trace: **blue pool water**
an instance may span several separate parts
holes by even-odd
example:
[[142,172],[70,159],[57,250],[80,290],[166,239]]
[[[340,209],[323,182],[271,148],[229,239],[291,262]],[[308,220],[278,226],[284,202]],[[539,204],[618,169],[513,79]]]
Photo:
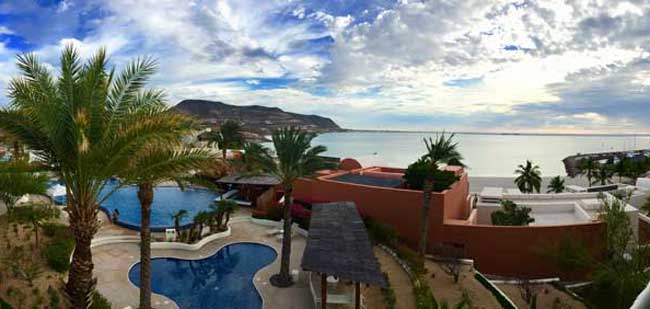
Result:
[[[258,270],[274,261],[277,255],[274,249],[265,245],[253,243],[235,243],[222,248],[212,256],[199,260],[187,260],[172,258],[153,258],[152,263],[151,279],[153,292],[164,295],[175,301],[179,308],[218,308],[257,309],[262,308],[262,299],[253,284],[253,277]],[[140,262],[132,267],[129,273],[129,280],[139,287]]]
[[[213,201],[219,195],[211,190],[186,188],[183,192],[176,186],[159,186],[154,189],[154,200],[151,209],[151,229],[154,231],[162,231],[166,228],[174,228],[174,223],[171,215],[184,208],[189,214],[181,220],[181,226],[191,224],[195,215],[202,210],[208,210]],[[137,187],[131,186],[127,186],[113,193],[100,207],[109,214],[115,209],[119,210],[118,224],[133,229],[139,229],[141,220],[140,205],[137,195]],[[112,181],[105,188],[103,192],[105,193],[115,188],[118,182]],[[65,196],[55,197],[56,203],[65,204]]]

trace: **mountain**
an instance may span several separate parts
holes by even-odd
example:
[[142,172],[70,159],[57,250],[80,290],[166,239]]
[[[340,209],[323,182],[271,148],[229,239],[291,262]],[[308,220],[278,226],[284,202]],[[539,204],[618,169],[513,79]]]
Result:
[[261,134],[270,134],[274,129],[289,126],[297,126],[309,131],[318,133],[338,131],[342,130],[334,121],[328,118],[316,115],[306,115],[287,112],[275,107],[268,107],[256,105],[246,106],[240,106],[232,105],[221,102],[202,100],[183,100],[171,109],[194,116],[201,120],[207,124],[218,124],[227,119],[239,120],[243,125],[245,131]]

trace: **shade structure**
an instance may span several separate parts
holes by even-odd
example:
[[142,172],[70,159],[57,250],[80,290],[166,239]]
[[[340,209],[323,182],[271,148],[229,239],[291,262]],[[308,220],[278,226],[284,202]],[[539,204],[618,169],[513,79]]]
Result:
[[233,175],[226,176],[217,180],[218,183],[229,184],[252,185],[270,186],[274,186],[280,184],[280,179],[272,175],[263,175],[249,176],[237,174]]
[[313,205],[312,214],[306,248],[303,254],[301,266],[305,270],[339,277],[346,280],[386,287],[386,282],[374,253],[364,224],[353,202],[345,201]]

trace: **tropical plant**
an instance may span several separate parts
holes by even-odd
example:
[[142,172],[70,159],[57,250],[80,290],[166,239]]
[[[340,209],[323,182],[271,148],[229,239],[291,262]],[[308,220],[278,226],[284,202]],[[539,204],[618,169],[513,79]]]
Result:
[[14,220],[22,224],[31,224],[35,235],[35,248],[39,248],[39,230],[45,222],[58,217],[61,212],[57,209],[48,205],[38,204],[30,204],[15,208],[11,215],[11,220]]
[[244,143],[244,138],[242,132],[242,127],[240,122],[233,120],[228,119],[221,123],[219,131],[213,131],[208,133],[206,138],[207,138],[209,146],[217,145],[222,152],[222,157],[225,161],[227,154],[227,149],[234,149],[242,147]]
[[91,247],[91,241],[98,228],[97,218],[98,206],[116,190],[104,192],[108,180],[130,166],[132,157],[140,152],[145,146],[177,138],[179,134],[177,123],[168,121],[169,115],[149,112],[159,107],[163,95],[160,91],[144,89],[147,80],[155,71],[155,62],[149,58],[139,59],[127,65],[121,74],[108,69],[106,50],[100,49],[84,64],[74,47],[70,45],[63,50],[60,60],[60,76],[55,78],[47,67],[39,62],[35,54],[19,55],[17,61],[21,76],[13,79],[8,86],[10,102],[9,107],[0,109],[0,128],[18,139],[29,148],[39,162],[50,167],[66,185],[70,228],[76,240],[65,290],[72,308],[88,308],[94,293],[93,265]]
[[257,147],[257,152],[247,154],[246,163],[249,170],[272,175],[280,179],[284,192],[283,221],[283,235],[280,272],[270,278],[273,286],[286,287],[293,284],[289,271],[291,248],[291,212],[293,184],[298,178],[311,176],[318,170],[332,167],[319,155],[327,150],[321,145],[311,147],[311,142],[315,136],[315,134],[304,131],[296,127],[288,127],[275,130],[272,135],[273,145],[278,157],[276,162],[272,156],[269,149],[265,147]]
[[225,200],[220,200],[218,203],[218,211],[223,215],[225,215],[225,220],[220,228],[224,230],[227,229],[231,216],[237,210],[239,206],[236,202],[232,200],[224,199]]
[[611,179],[613,175],[613,171],[609,165],[604,164],[600,164],[597,169],[594,175],[593,176],[594,178],[592,185],[596,184],[605,185],[609,183],[612,183]]
[[[446,164],[451,161],[460,162],[463,158],[457,149],[458,144],[453,141],[455,134],[451,133],[448,137],[444,132],[436,136],[435,140],[430,137],[424,140],[427,152],[421,159],[431,165],[432,168],[424,171],[429,173],[424,178],[422,189],[423,193],[420,232],[419,253],[421,257],[425,256],[427,247],[428,227],[429,210],[431,205],[431,196],[434,189],[434,183],[436,179],[436,175],[439,168],[439,164]],[[421,161],[419,164],[423,164]]]
[[[120,181],[124,184],[135,184],[138,189],[137,194],[140,204],[141,212],[140,233],[141,261],[140,284],[140,308],[151,308],[151,235],[150,226],[151,208],[154,198],[154,186],[166,181],[175,181],[183,188],[184,183],[193,177],[188,173],[194,169],[198,169],[212,161],[211,155],[204,149],[188,149],[181,145],[181,135],[177,133],[176,140],[170,137],[164,143],[151,143],[132,156],[130,164],[118,174]],[[178,133],[189,133],[195,126],[192,120],[169,112],[166,106],[160,101],[158,106],[146,106],[146,112],[159,117],[170,124],[176,123]]]
[[580,160],[578,166],[579,172],[587,178],[589,186],[593,185],[592,184],[592,179],[598,168],[599,162],[595,161],[590,157]]
[[37,194],[44,195],[48,187],[47,180],[47,175],[35,172],[35,168],[24,161],[12,161],[7,163],[0,163],[0,201],[4,202],[9,212],[11,212],[19,198],[26,194]]
[[183,209],[180,209],[170,215],[172,219],[174,222],[174,227],[179,238],[181,237],[181,229],[180,222],[185,218],[189,215],[188,214],[187,210]]
[[515,178],[514,182],[517,186],[521,192],[526,193],[540,192],[541,182],[542,184],[541,172],[538,165],[534,165],[530,160],[526,160],[526,164],[520,164],[514,174],[520,175]]
[[629,175],[631,167],[631,163],[629,159],[626,157],[624,157],[614,164],[613,165],[613,171],[618,177],[619,183],[622,183],[622,178]]
[[565,181],[561,176],[557,176],[552,178],[548,186],[548,190],[547,193],[562,193],[565,189]]
[[212,215],[207,211],[200,211],[195,215],[194,219],[194,223],[197,227],[197,238],[199,238],[202,236],[203,232],[205,226],[210,224],[210,222],[212,219]]
[[535,221],[530,215],[531,209],[527,207],[520,207],[512,201],[508,200],[503,200],[501,203],[501,209],[496,211],[491,214],[491,220],[493,225],[508,226],[522,226],[527,225]]

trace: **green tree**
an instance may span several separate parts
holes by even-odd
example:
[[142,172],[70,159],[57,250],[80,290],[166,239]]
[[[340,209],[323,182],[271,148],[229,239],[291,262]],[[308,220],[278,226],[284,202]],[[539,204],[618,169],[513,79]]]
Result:
[[527,225],[535,221],[530,215],[531,209],[527,207],[520,207],[512,201],[508,200],[503,200],[501,203],[501,209],[494,212],[491,215],[492,225],[509,226],[522,226]]
[[613,172],[612,168],[608,165],[604,164],[600,164],[596,170],[595,174],[593,176],[594,178],[592,185],[596,184],[605,185],[609,183],[612,183],[611,179],[613,176]]
[[91,241],[98,229],[97,216],[99,205],[115,191],[102,194],[110,177],[117,175],[129,166],[132,156],[151,143],[161,143],[179,137],[178,124],[167,121],[170,116],[147,112],[147,106],[158,107],[163,95],[161,91],[144,89],[146,83],[155,70],[155,62],[149,58],[139,59],[127,65],[121,74],[107,69],[108,64],[105,49],[100,49],[83,64],[75,48],[70,45],[63,50],[60,60],[60,76],[55,77],[46,66],[40,63],[34,54],[20,55],[17,62],[21,76],[13,79],[8,86],[10,106],[0,109],[0,128],[17,138],[35,154],[39,162],[51,168],[67,186],[67,205],[70,227],[76,242],[65,289],[72,308],[88,308],[94,293],[93,265],[91,247]]
[[619,181],[619,183],[622,183],[622,178],[629,175],[631,164],[630,160],[626,157],[624,157],[621,159],[613,165],[613,172],[615,172],[618,177]]
[[[423,139],[427,150],[426,154],[422,158],[423,162],[430,164],[431,168],[423,170],[426,172],[422,186],[423,195],[422,196],[422,209],[420,231],[419,253],[421,257],[425,256],[427,248],[428,226],[428,221],[431,203],[431,197],[434,190],[435,177],[445,177],[437,172],[439,169],[439,164],[448,164],[450,161],[456,163],[460,162],[463,158],[457,149],[458,145],[454,140],[455,134],[446,135],[444,132],[434,138]],[[422,161],[416,164],[423,164]]]
[[188,216],[188,214],[187,210],[183,209],[179,209],[179,210],[172,214],[171,215],[172,220],[174,221],[174,225],[177,235],[177,237],[181,238],[181,228],[180,224],[181,220],[182,220]]
[[586,158],[579,161],[578,167],[580,174],[586,176],[590,187],[592,184],[592,179],[598,168],[599,162],[595,161],[590,157]]
[[548,190],[547,193],[562,193],[565,189],[565,181],[561,176],[557,176],[552,178],[548,186]]
[[233,120],[228,119],[221,123],[219,131],[212,131],[207,135],[208,145],[217,145],[222,152],[222,158],[226,161],[227,149],[237,149],[243,146],[244,142],[244,138],[242,132],[242,127],[240,122]]
[[16,221],[22,224],[31,224],[35,235],[35,248],[39,248],[39,230],[44,223],[59,216],[60,212],[56,208],[41,204],[29,204],[15,208],[11,215],[11,220]]
[[[151,308],[151,232],[150,228],[151,208],[154,198],[154,189],[157,184],[168,181],[176,181],[181,185],[190,178],[189,172],[194,169],[199,169],[212,161],[214,161],[208,151],[201,149],[188,149],[183,146],[180,139],[181,135],[176,135],[178,140],[169,139],[163,143],[152,143],[133,155],[127,169],[119,172],[121,183],[137,185],[138,190],[137,195],[140,203],[141,213],[140,233],[141,261],[140,284],[140,308]],[[148,113],[158,115],[162,120],[178,125],[177,132],[186,134],[196,127],[191,119],[178,116],[169,112],[166,105],[148,107]],[[169,118],[163,119],[165,115]]]
[[48,178],[46,174],[35,172],[35,168],[24,161],[12,161],[10,162],[0,162],[0,199],[6,206],[8,211],[11,212],[19,198],[27,194],[33,194],[44,195],[48,187],[47,182]]
[[320,145],[311,147],[311,142],[316,135],[294,127],[288,127],[275,130],[272,135],[273,144],[277,157],[277,162],[272,156],[269,149],[265,147],[257,147],[257,152],[248,155],[247,162],[251,171],[259,173],[266,173],[277,177],[280,181],[284,190],[283,223],[283,235],[280,273],[271,277],[271,282],[274,286],[285,287],[293,284],[289,271],[291,248],[291,226],[292,222],[291,213],[293,183],[301,177],[309,177],[319,170],[332,167],[319,155],[326,151],[325,147]]
[[525,164],[520,164],[514,174],[520,175],[513,180],[521,192],[526,193],[540,192],[541,185],[542,181],[541,176],[541,172],[538,165],[534,165],[530,160],[526,160]]

